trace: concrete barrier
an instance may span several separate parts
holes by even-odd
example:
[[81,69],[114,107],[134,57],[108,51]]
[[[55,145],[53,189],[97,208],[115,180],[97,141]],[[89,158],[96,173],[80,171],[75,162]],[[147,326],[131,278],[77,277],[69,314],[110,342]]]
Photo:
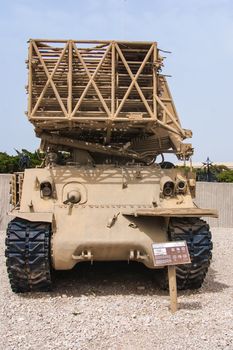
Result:
[[9,194],[10,186],[9,181],[10,183],[11,175],[9,174],[0,174],[0,230],[4,230],[6,227],[9,220],[7,213],[10,209],[9,200]]
[[[221,227],[228,228],[233,227],[233,183],[217,183],[197,182],[196,200],[195,201],[199,207],[206,208],[213,208],[219,210],[219,219],[210,218],[206,218],[206,219],[212,227]],[[0,174],[0,230],[4,230],[9,220],[6,214],[10,209],[9,202],[9,182],[12,175],[6,174]]]
[[219,219],[211,218],[206,218],[210,226],[214,227],[233,228],[233,183],[217,183],[197,182],[196,197],[195,201],[199,207],[206,208],[214,208],[218,210],[219,215]]

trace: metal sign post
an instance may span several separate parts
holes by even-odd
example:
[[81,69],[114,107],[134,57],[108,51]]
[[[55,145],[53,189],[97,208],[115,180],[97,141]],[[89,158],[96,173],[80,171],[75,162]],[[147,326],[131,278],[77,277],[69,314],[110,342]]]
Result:
[[191,262],[187,245],[186,241],[172,241],[174,242],[154,243],[153,242],[152,246],[154,261],[154,265],[157,267],[163,267],[168,266],[168,276],[169,286],[170,302],[170,306],[171,312],[177,312],[177,295],[176,272],[176,265],[183,264],[187,264]]

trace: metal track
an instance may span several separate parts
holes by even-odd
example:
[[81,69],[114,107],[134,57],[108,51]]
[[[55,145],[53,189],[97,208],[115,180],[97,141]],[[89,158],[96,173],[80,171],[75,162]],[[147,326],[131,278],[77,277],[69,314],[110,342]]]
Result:
[[169,225],[168,232],[169,238],[174,241],[181,240],[186,240],[191,260],[191,264],[184,265],[180,265],[176,266],[177,284],[177,288],[181,290],[188,289],[197,289],[201,287],[205,278],[212,256],[211,249],[212,251],[213,245],[211,239],[211,233],[209,229],[209,225],[205,221],[198,218],[172,218]]
[[9,223],[7,230],[5,256],[6,254],[6,263],[10,284],[13,292],[18,293],[33,291],[47,291],[51,289],[50,249],[50,239],[51,231],[50,224],[41,222],[31,222],[17,218]]

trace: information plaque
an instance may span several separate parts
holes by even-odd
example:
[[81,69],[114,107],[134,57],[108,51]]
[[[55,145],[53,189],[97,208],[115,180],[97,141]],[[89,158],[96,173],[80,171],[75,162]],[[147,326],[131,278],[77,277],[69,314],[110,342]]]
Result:
[[186,241],[174,241],[170,242],[158,243],[153,243],[152,246],[154,261],[154,265],[157,266],[167,266],[172,265],[187,264],[191,262],[190,259],[189,253]]

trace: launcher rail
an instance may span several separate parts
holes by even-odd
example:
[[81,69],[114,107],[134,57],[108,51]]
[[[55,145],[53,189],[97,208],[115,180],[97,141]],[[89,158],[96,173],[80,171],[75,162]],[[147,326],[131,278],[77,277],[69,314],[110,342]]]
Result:
[[182,140],[190,136],[189,132],[182,128],[165,78],[161,73],[163,61],[155,42],[100,41],[31,39],[29,43],[29,53],[28,66],[29,72],[28,95],[28,118],[39,132],[57,133],[66,137],[70,135],[74,138],[81,140],[92,141],[108,144],[126,143],[141,137],[153,136],[158,145],[163,144],[161,140],[167,139],[167,150],[173,150],[180,158],[190,155],[191,150],[189,146],[182,144]]

